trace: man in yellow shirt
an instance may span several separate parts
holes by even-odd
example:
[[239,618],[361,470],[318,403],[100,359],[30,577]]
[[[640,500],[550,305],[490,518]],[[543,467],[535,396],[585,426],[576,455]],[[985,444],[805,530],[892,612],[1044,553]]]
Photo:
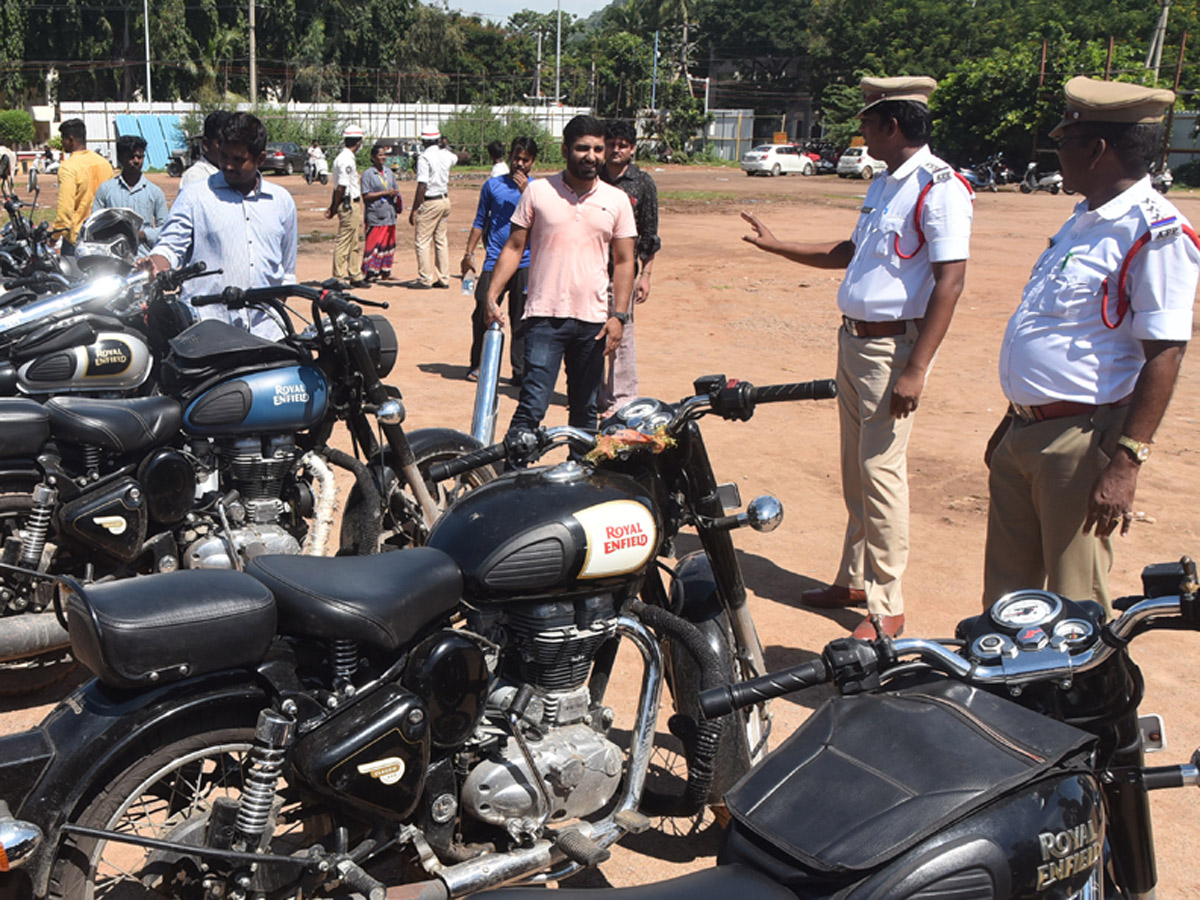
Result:
[[112,178],[114,174],[113,166],[97,153],[86,148],[86,128],[83,120],[76,118],[61,122],[60,129],[64,159],[58,171],[59,195],[54,230],[63,230],[62,256],[74,255],[74,246],[81,224],[91,212],[96,191],[102,183]]

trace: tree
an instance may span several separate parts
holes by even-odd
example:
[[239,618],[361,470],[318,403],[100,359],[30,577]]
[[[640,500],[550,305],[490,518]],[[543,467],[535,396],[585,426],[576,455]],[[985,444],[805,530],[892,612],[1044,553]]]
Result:
[[23,110],[2,110],[0,114],[0,142],[10,147],[15,147],[34,141],[35,132],[33,120],[29,113]]

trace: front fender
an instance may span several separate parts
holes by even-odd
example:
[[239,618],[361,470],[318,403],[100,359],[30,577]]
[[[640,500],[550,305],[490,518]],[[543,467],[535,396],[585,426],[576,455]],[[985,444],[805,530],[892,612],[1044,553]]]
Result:
[[[216,716],[232,724],[254,724],[259,711],[269,703],[270,689],[258,675],[244,670],[229,670],[147,691],[114,691],[94,679],[81,687],[54,708],[42,723],[29,731],[0,738],[0,796],[9,801],[16,815],[39,826],[46,838],[40,851],[25,867],[32,880],[35,898],[45,895],[62,828],[76,810],[102,790],[115,775],[135,758],[158,744],[162,734],[191,720]],[[5,884],[0,880],[0,896],[7,897]]]

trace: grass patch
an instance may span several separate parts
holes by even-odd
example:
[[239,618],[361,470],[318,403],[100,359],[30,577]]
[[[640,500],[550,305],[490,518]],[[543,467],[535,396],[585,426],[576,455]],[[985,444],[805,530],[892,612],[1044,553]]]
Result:
[[739,195],[733,192],[717,191],[681,190],[677,191],[663,191],[659,193],[660,200],[688,202],[725,202],[737,199]]

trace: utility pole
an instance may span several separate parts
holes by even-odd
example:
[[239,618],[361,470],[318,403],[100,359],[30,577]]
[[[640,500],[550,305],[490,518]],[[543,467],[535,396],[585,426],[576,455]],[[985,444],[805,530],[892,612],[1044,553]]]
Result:
[[555,90],[554,100],[557,105],[561,101],[560,82],[561,60],[561,29],[562,23],[561,4],[561,0],[558,0],[557,7],[556,59]]
[[148,8],[149,0],[143,0],[144,12],[144,31],[145,53],[146,85],[146,96],[148,104],[153,102],[151,78],[150,57],[149,20],[149,12]]
[[1161,0],[1161,10],[1146,58],[1145,67],[1154,71],[1154,85],[1157,86],[1161,61],[1161,57],[1165,39],[1170,6],[1170,0]]
[[256,53],[255,12],[255,0],[249,0],[249,58],[250,80],[250,97],[252,106],[257,107],[257,76]]
[[537,48],[537,60],[535,82],[535,97],[540,104],[542,92],[541,88],[542,58],[543,32],[539,29],[538,33]]
[[651,107],[652,111],[656,111],[656,94],[658,74],[659,40],[659,31],[656,29],[654,39],[654,52],[653,63],[652,86]]

